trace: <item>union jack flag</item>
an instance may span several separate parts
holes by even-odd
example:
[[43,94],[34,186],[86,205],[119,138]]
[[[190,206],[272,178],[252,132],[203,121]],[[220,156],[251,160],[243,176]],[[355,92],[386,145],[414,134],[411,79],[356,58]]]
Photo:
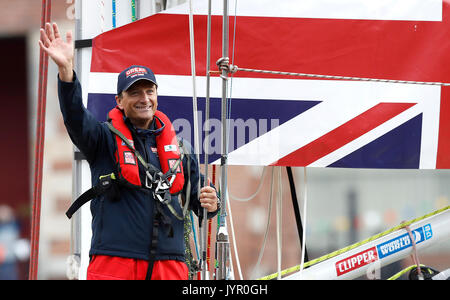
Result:
[[[365,168],[394,168],[431,169],[450,168],[450,87],[425,85],[339,80],[324,80],[244,72],[238,71],[229,79],[228,122],[229,165],[266,165]],[[249,0],[230,4],[230,61],[240,67],[257,69],[372,78],[436,82],[450,82],[450,0],[386,0],[380,1],[346,0],[282,1]],[[193,84],[191,73],[188,8],[186,4],[101,34],[94,39],[89,87],[88,108],[101,120],[105,120],[106,112],[114,106],[115,84],[120,71],[133,64],[149,66],[155,73],[158,83],[158,108],[168,115],[179,135],[193,143],[193,111],[192,106]],[[211,112],[209,125],[205,123],[207,1],[195,1],[194,20],[196,83],[201,154],[208,150],[209,162],[218,163],[221,151],[221,79],[216,76],[211,79]],[[213,0],[211,55],[211,67],[222,55],[222,5]],[[206,125],[210,132],[208,145],[204,145]]]

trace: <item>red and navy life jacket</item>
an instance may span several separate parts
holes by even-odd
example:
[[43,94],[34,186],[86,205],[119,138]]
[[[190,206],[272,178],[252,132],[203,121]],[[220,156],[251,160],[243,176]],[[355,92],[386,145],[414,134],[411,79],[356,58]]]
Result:
[[[108,116],[109,120],[114,127],[121,132],[124,137],[129,140],[129,144],[124,143],[121,136],[115,135],[117,148],[115,155],[116,159],[119,163],[119,168],[118,172],[119,178],[122,178],[133,185],[141,187],[143,184],[140,179],[139,175],[138,160],[135,154],[135,150],[129,148],[129,145],[134,147],[131,131],[124,122],[124,116],[122,111],[116,107],[109,112]],[[172,124],[167,116],[159,111],[155,111],[156,129],[165,128],[156,136],[157,152],[159,159],[162,173],[166,174],[181,157],[181,153],[179,147],[175,131]],[[170,188],[170,194],[178,194],[183,188],[184,182],[183,168],[181,162],[177,170],[175,179]]]
[[[158,179],[157,176],[166,178],[176,176],[171,183],[169,191],[171,195],[175,195],[181,192],[183,188],[185,179],[184,178],[181,153],[175,131],[172,124],[167,116],[163,113],[159,111],[155,112],[156,127],[162,131],[156,136],[157,152],[161,167],[161,172],[155,167],[142,160],[142,156],[134,149],[134,143],[131,132],[125,123],[123,112],[116,107],[109,112],[108,117],[108,126],[115,135],[116,146],[115,157],[118,164],[117,176],[113,173],[100,176],[100,183],[88,190],[75,200],[66,213],[69,218],[84,204],[97,196],[109,191],[112,197],[116,196],[115,183],[124,181],[132,186],[139,188],[149,188],[146,183],[142,183],[139,174],[138,160],[154,171],[152,177]],[[183,218],[178,216],[170,204],[166,203],[171,211],[179,220]],[[154,173],[160,173],[159,175]]]

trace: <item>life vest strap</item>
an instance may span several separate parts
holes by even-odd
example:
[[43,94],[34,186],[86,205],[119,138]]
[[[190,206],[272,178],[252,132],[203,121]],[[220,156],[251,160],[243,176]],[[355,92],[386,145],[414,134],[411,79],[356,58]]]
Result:
[[109,122],[106,122],[106,124],[110,130],[111,131],[119,137],[127,146],[131,151],[133,151],[136,156],[140,162],[145,168],[147,170],[149,170],[154,173],[160,173],[160,172],[156,167],[151,164],[147,163],[140,153],[139,153],[125,136],[116,128]]
[[[66,212],[66,216],[70,219],[75,212],[83,205],[92,199],[107,192],[117,183],[115,182],[116,178],[114,173],[111,174],[100,176],[100,181],[97,185],[86,191],[81,195],[74,201]],[[114,195],[113,197],[118,195],[114,192],[110,194]]]

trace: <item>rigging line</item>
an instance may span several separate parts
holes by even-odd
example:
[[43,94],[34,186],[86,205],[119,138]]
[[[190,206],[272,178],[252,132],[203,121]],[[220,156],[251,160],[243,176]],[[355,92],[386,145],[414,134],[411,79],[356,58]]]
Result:
[[200,148],[199,144],[198,127],[199,126],[198,121],[198,109],[197,100],[196,83],[195,48],[194,34],[193,13],[192,0],[189,0],[189,23],[190,45],[191,71],[192,75],[192,80],[193,102],[193,111],[194,133],[194,150],[198,163],[199,161],[199,152]]
[[303,77],[314,78],[329,79],[344,80],[359,81],[372,82],[389,83],[412,84],[425,85],[446,86],[450,86],[450,83],[436,82],[413,81],[401,80],[381,79],[373,78],[353,77],[349,76],[327,75],[318,74],[302,73],[289,72],[279,71],[263,70],[246,68],[241,68],[237,66],[232,65],[230,68],[231,72],[241,71],[248,72],[260,73],[264,74],[283,75]]
[[276,222],[277,228],[276,232],[277,242],[277,274],[278,272],[277,279],[280,280],[281,278],[281,269],[282,247],[282,223],[281,225],[282,219],[282,188],[281,171],[281,167],[277,167],[278,179],[278,191],[276,207]]
[[253,273],[255,273],[258,269],[260,265],[265,248],[266,243],[267,241],[270,224],[272,209],[273,190],[274,176],[274,168],[272,165],[271,170],[271,180],[269,196],[268,214],[267,219],[266,227],[264,235],[263,242],[261,248],[259,252],[258,258],[254,268]]
[[207,244],[207,269],[209,273],[211,266],[211,246],[212,228],[212,219],[208,219],[208,229],[207,233],[208,237]]
[[194,243],[197,259],[199,259],[200,256],[198,246],[196,231],[194,219],[192,210],[191,212],[190,210],[190,215],[192,231],[193,235]]
[[[224,216],[221,216],[221,226],[225,223],[226,208],[227,178],[227,157],[228,153],[227,132],[227,124],[226,119],[227,115],[226,110],[227,112],[227,84],[228,80],[227,79],[228,73],[224,68],[221,72],[222,84],[221,107],[221,128],[222,126],[221,139],[222,148],[221,155],[221,166],[222,180],[221,195],[224,200],[223,203],[223,210],[220,212],[225,214]],[[229,37],[228,30],[229,32],[228,23],[228,1],[224,0],[223,3],[222,31],[222,56],[227,58],[228,54]]]
[[116,4],[116,0],[112,0],[112,27],[115,28],[116,28]]
[[100,29],[102,34],[104,32],[105,22],[104,14],[105,10],[105,4],[104,0],[101,0],[100,3]]
[[423,276],[417,252],[417,249],[415,239],[409,225],[405,225],[404,227],[408,234],[412,245],[412,251],[413,249],[411,256],[414,262],[417,266],[418,273],[419,279],[423,280]]
[[[339,255],[354,249],[375,240],[385,236],[391,233],[404,228],[406,225],[410,225],[417,222],[444,212],[450,210],[450,206],[446,206],[446,207],[439,209],[427,214],[422,216],[403,223],[378,234],[372,236],[366,239],[351,245],[322,256],[318,258],[305,262],[304,266],[308,267]],[[282,271],[282,276],[300,270],[300,265],[297,265],[286,269]],[[267,280],[275,278],[278,274],[276,273],[259,278],[262,280]]]
[[137,20],[136,7],[136,2],[135,0],[131,0],[131,21],[133,22]]
[[244,198],[240,198],[236,196],[232,195],[230,191],[228,191],[229,195],[229,197],[235,200],[243,202],[247,202],[253,199],[260,191],[263,185],[263,181],[266,171],[266,166],[264,166],[263,169],[259,182],[258,186],[256,190],[253,194],[248,197]]
[[[210,119],[210,73],[209,71],[210,67],[211,45],[211,0],[208,0],[208,5],[207,28],[207,39],[206,70],[206,88],[205,111],[205,135],[204,146],[204,153],[205,175],[205,179],[204,185],[207,185],[208,176],[209,154],[209,145],[210,123],[209,125]],[[214,178],[213,181],[214,184]]]
[[[199,140],[198,131],[198,109],[197,105],[196,82],[195,53],[194,27],[193,20],[193,7],[192,0],[189,0],[189,27],[190,45],[191,67],[193,90],[193,111],[194,133],[194,152],[196,156],[197,161],[200,165],[199,151],[200,152]],[[202,208],[203,214],[202,223],[200,227],[201,235],[200,239],[201,241],[201,259],[202,279],[206,279],[206,274],[207,238],[207,208]],[[200,196],[201,181],[200,175],[197,184],[197,195]]]
[[[210,270],[211,268],[211,252],[210,254],[211,249],[211,245],[212,227],[212,219],[209,219],[208,222],[208,247],[207,260],[208,270]],[[212,172],[212,179],[211,183],[215,186],[215,165],[213,165]],[[213,274],[214,272],[213,270]],[[207,168],[207,165],[206,166]],[[214,270],[214,268],[213,269]]]
[[305,261],[308,261],[308,257],[306,247],[306,237],[307,209],[307,171],[305,166],[304,168],[304,179],[303,200],[303,209],[304,223],[302,237],[303,235],[303,240],[302,249],[301,251],[302,255],[300,267],[300,279],[301,277],[301,273],[304,269]]
[[[300,249],[303,249],[304,239],[302,220],[298,201],[297,196],[294,179],[293,176],[292,168],[288,166],[286,169],[288,177],[289,182],[292,201],[293,206],[294,210],[294,214],[296,219],[298,236],[299,236]],[[308,259],[308,254],[307,256],[306,246],[305,249],[305,256],[306,262]]]
[[[231,116],[232,95],[233,79],[233,75],[234,74],[230,73],[230,83],[229,92],[227,95],[227,122],[228,128],[230,128]],[[236,32],[237,16],[237,0],[235,0],[234,22],[233,34],[232,51],[232,58],[231,62],[232,66],[234,64],[235,52]],[[227,138],[228,140],[227,145],[229,145],[229,139],[231,135],[228,135]]]
[[231,229],[233,244],[234,254],[236,259],[236,263],[238,270],[239,275],[241,280],[245,279],[243,277],[238,254],[236,239],[236,235],[234,230],[234,226],[231,208],[231,203],[228,198],[227,200],[228,204],[227,208],[229,216],[229,220]]
[[409,271],[417,267],[425,267],[425,265],[421,264],[419,265],[413,265],[409,266],[406,268],[400,271],[387,279],[388,280],[395,280],[397,279]]

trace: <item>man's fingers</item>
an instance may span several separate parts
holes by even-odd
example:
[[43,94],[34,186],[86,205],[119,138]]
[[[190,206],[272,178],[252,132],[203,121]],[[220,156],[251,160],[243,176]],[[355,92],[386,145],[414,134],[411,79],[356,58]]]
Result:
[[59,31],[58,27],[56,23],[51,24],[53,25],[53,29],[54,35],[55,38],[59,38],[61,37]]
[[201,192],[204,192],[215,193],[214,187],[213,189],[211,186],[205,186],[201,188]]
[[47,35],[44,29],[41,28],[40,31],[40,40],[43,45],[47,48],[50,46],[50,40],[49,40]]
[[39,42],[39,45],[42,50],[47,51],[47,49],[44,44],[43,44],[41,40],[37,41]]
[[50,41],[53,41],[55,38],[54,33],[52,27],[50,23],[46,23],[45,26],[46,33]]

